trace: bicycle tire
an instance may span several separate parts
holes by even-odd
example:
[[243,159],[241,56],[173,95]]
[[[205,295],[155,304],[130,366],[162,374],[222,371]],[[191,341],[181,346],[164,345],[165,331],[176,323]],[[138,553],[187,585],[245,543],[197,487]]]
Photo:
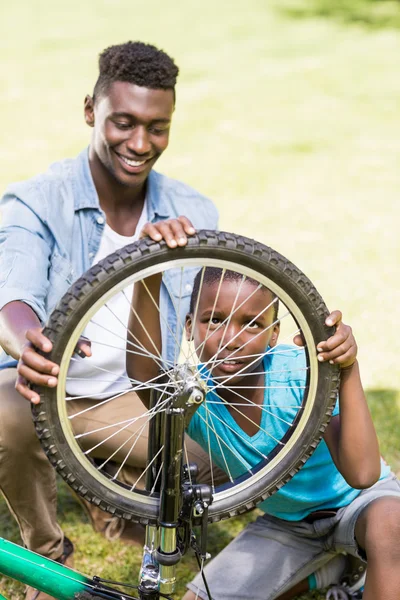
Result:
[[[61,365],[72,334],[90,308],[118,284],[139,273],[162,263],[185,261],[189,259],[219,261],[238,266],[267,279],[291,300],[308,326],[314,345],[332,335],[333,329],[324,324],[329,313],[320,295],[309,279],[292,263],[273,249],[248,238],[229,233],[202,230],[189,238],[187,247],[170,250],[164,242],[154,242],[147,238],[125,247],[94,266],[72,285],[51,315],[43,333],[52,341],[53,348],[47,358]],[[316,356],[312,358],[316,382],[314,403],[301,432],[288,453],[263,475],[250,485],[234,486],[216,497],[209,509],[209,521],[213,522],[246,512],[278,490],[291,479],[311,455],[321,440],[336,402],[339,383],[339,367],[326,363],[318,363]],[[147,524],[157,524],[158,512],[157,498],[154,502],[142,502],[140,497],[132,499],[124,492],[109,487],[94,477],[77,456],[64,432],[58,410],[57,389],[37,388],[41,398],[40,403],[32,408],[36,431],[46,454],[59,473],[78,494],[115,516]]]

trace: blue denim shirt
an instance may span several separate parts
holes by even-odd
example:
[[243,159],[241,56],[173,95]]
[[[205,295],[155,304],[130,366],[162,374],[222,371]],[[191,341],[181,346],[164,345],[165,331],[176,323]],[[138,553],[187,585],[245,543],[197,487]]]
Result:
[[[1,221],[0,234],[0,309],[10,301],[21,300],[31,306],[43,324],[58,302],[73,282],[89,269],[98,250],[106,219],[101,209],[89,166],[87,148],[76,157],[52,164],[47,171],[28,180],[10,185],[0,202]],[[185,184],[162,175],[153,170],[149,175],[147,189],[148,221],[154,222],[183,215],[188,217],[196,228],[217,229],[218,213],[213,203]],[[175,328],[177,319],[171,296],[180,294],[180,290],[171,272],[170,281],[166,281],[169,292],[163,287],[161,302],[167,303],[168,319],[171,328]],[[167,325],[163,325],[163,344],[167,357],[173,356],[174,341],[165,331]],[[192,282],[189,272],[183,286],[186,296],[183,302],[181,315],[187,311]],[[17,362],[3,351],[0,355],[0,369],[15,366]]]

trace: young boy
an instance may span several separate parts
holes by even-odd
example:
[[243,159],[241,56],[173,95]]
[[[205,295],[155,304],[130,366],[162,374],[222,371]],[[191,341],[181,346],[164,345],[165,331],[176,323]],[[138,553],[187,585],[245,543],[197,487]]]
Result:
[[[333,311],[325,322],[337,329],[333,336],[317,345],[318,359],[339,364],[342,370],[338,406],[319,446],[297,475],[274,495],[259,505],[265,514],[252,523],[204,569],[213,600],[288,600],[312,587],[323,587],[339,578],[343,553],[369,562],[363,600],[394,600],[399,598],[400,580],[400,553],[397,549],[397,540],[400,533],[400,484],[380,458],[378,443],[363,391],[357,361],[357,347],[350,327],[343,324],[340,311]],[[291,346],[278,346],[279,326],[276,311],[276,301],[270,291],[234,272],[221,273],[220,269],[206,269],[195,283],[185,329],[197,349],[201,373],[209,380],[207,398],[192,418],[188,430],[190,436],[211,453],[213,462],[233,478],[240,476],[248,465],[255,466],[260,460],[260,451],[267,455],[274,439],[281,439],[301,399],[304,382],[304,350]],[[169,246],[184,245],[186,236],[171,226],[171,231],[147,231],[155,239],[166,238]],[[155,375],[150,360],[139,363],[128,360],[128,373],[138,380],[140,368],[143,381]],[[208,599],[201,577],[196,576],[183,600]],[[142,285],[135,287],[133,302],[136,309],[144,305],[145,297]],[[160,280],[156,275],[145,282],[153,296],[157,299]],[[158,319],[148,313],[145,321],[157,336]],[[206,427],[206,419],[211,415],[212,427]],[[137,333],[137,323],[130,323]]]

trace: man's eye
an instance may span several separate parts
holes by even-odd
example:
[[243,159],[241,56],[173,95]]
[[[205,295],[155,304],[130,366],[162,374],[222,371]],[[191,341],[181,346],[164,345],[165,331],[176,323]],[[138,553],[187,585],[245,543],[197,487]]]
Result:
[[149,130],[149,132],[155,135],[161,135],[167,132],[168,132],[168,128],[164,128],[152,127]]
[[115,124],[118,129],[125,130],[129,128],[131,126],[127,123],[117,122],[115,122]]

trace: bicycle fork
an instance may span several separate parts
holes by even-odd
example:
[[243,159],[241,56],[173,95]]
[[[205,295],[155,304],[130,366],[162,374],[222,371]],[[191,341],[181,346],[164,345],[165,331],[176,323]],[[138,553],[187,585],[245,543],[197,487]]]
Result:
[[149,434],[149,468],[147,472],[146,489],[151,492],[156,491],[160,493],[160,505],[158,527],[148,526],[146,532],[146,540],[138,590],[141,600],[155,599],[173,592],[175,585],[175,565],[179,562],[189,543],[191,537],[186,534],[186,543],[178,539],[177,533],[178,527],[190,527],[193,510],[198,517],[206,511],[211,500],[211,489],[207,486],[193,484],[191,480],[196,470],[187,465],[186,472],[187,478],[183,481],[183,456],[185,428],[193,413],[204,400],[205,391],[192,369],[186,366],[176,368],[175,377],[181,384],[164,411],[157,411],[157,406],[163,405],[164,393],[152,392],[151,408],[157,412],[151,423]]

